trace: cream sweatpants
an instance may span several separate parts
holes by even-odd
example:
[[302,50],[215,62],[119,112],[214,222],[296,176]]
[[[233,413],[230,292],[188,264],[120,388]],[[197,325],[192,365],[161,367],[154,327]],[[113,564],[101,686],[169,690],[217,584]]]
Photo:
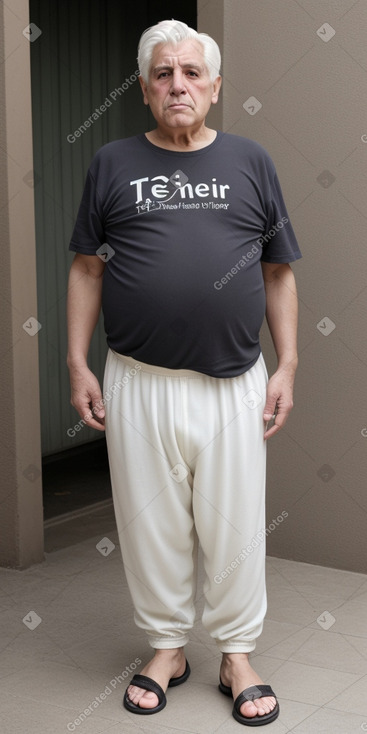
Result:
[[109,350],[104,379],[104,394],[106,402],[106,433],[115,513],[124,566],[135,610],[135,623],[146,632],[152,648],[168,649],[185,645],[195,617],[194,601],[196,592],[197,539],[201,545],[205,572],[203,625],[223,652],[249,652],[255,648],[257,637],[261,634],[266,608],[265,570],[265,477],[266,449],[263,418],[267,380],[267,373],[262,354],[250,370],[235,378],[214,378],[195,371],[168,369],[142,363]]

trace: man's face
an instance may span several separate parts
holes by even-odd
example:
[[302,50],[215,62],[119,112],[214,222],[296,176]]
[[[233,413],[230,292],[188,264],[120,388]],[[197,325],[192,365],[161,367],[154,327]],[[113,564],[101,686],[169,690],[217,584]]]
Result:
[[149,104],[152,113],[157,122],[159,127],[179,128],[195,126],[204,121],[211,104],[217,102],[221,81],[219,76],[213,83],[210,79],[209,73],[204,60],[203,49],[200,43],[194,40],[185,40],[176,45],[161,43],[154,47],[148,84],[139,76],[145,104]]

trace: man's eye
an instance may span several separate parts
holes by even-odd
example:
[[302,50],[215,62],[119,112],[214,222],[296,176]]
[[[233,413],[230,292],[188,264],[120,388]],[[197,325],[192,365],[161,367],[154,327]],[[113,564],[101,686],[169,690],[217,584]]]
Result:
[[188,73],[189,75],[197,77],[198,76],[197,72],[193,71],[189,71]]
[[161,72],[160,74],[159,72],[158,79],[159,79],[163,77],[168,76],[168,72]]

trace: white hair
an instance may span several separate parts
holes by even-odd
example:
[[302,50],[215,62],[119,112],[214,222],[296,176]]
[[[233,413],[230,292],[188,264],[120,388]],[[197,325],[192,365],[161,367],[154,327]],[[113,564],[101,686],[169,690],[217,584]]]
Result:
[[140,39],[138,49],[138,63],[140,74],[144,81],[148,82],[154,47],[160,43],[172,44],[176,45],[182,41],[189,39],[197,40],[202,46],[203,50],[204,60],[212,82],[220,75],[221,55],[218,45],[208,34],[200,33],[193,29],[183,22],[172,19],[162,21],[144,31]]

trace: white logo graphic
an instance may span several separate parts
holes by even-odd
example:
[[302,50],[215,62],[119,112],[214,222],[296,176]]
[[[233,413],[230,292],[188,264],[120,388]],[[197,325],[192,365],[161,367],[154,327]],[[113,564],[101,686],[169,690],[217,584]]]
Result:
[[169,473],[172,478],[178,483],[179,483],[185,479],[188,474],[187,470],[182,464],[178,463],[172,469]]
[[325,42],[327,42],[334,36],[336,32],[335,30],[330,24],[326,22],[316,31],[317,35]]
[[24,28],[22,32],[26,39],[33,43],[42,33],[42,30],[34,23],[30,23],[26,28]]
[[106,537],[104,537],[96,546],[97,549],[101,554],[102,555],[106,557],[115,549],[115,545],[111,540]]
[[107,262],[114,256],[115,252],[115,251],[108,243],[104,243],[104,244],[100,246],[96,252],[99,258],[105,262]]
[[252,388],[242,399],[246,406],[252,410],[256,408],[257,406],[261,404],[262,400],[261,396],[254,390]]
[[335,323],[328,317],[326,315],[317,325],[317,329],[325,336],[327,336],[332,333],[332,332],[336,327]]
[[262,107],[262,106],[261,102],[256,98],[257,97],[251,96],[243,103],[243,108],[252,116],[256,114]]
[[41,328],[42,328],[42,326],[35,317],[31,316],[28,320],[23,323],[22,327],[27,334],[28,332],[28,335],[32,336],[36,335]]
[[42,621],[41,617],[34,611],[32,610],[23,618],[23,622],[29,629],[33,631]]

